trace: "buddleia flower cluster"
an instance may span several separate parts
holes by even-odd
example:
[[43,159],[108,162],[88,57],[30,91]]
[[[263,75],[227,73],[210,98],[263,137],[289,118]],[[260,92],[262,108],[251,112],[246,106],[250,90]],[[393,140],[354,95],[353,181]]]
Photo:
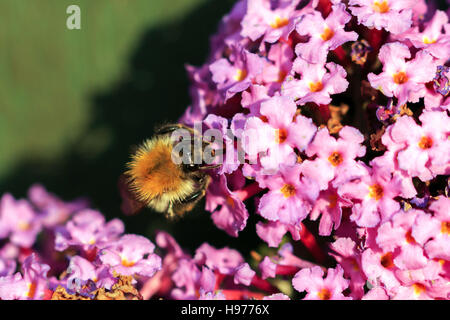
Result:
[[[159,230],[153,242],[144,236],[125,233],[125,225],[119,219],[107,220],[83,200],[62,201],[39,185],[31,186],[27,199],[16,199],[9,193],[2,195],[0,206],[0,299],[319,299],[450,299],[450,147],[449,88],[450,26],[447,14],[432,2],[405,0],[312,0],[239,0],[221,21],[217,33],[212,36],[209,58],[201,67],[187,66],[192,103],[179,121],[189,126],[201,125],[222,132],[225,161],[211,173],[212,179],[206,192],[205,209],[219,230],[238,240],[242,231],[248,229],[261,239],[261,246],[246,254],[229,247],[219,248],[205,240],[194,252],[185,251],[174,235]],[[306,248],[311,254],[306,258],[298,248]]]
[[[300,270],[291,281],[295,289],[312,299],[361,298],[405,299],[414,298],[445,299],[449,297],[449,244],[450,202],[448,198],[450,165],[450,107],[449,90],[450,26],[447,12],[437,9],[433,2],[403,0],[293,1],[246,0],[237,2],[222,20],[218,31],[211,39],[210,55],[204,65],[186,67],[191,80],[192,102],[180,120],[190,126],[201,120],[205,126],[232,133],[237,138],[235,143],[225,142],[225,152],[243,155],[244,162],[228,156],[215,175],[206,195],[206,207],[217,227],[235,238],[245,228],[254,228],[259,237],[270,247],[277,248],[287,240],[291,244],[310,242],[304,221],[317,221],[317,236],[332,240],[326,248],[308,243],[319,264],[331,255],[336,263],[327,271],[321,266]],[[256,226],[246,224],[250,215],[258,216]]]

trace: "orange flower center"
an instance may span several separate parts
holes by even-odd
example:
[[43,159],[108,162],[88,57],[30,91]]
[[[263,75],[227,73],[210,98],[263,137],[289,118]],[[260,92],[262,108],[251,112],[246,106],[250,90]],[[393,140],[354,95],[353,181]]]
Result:
[[406,73],[403,71],[401,71],[393,75],[393,79],[396,84],[403,84],[407,82],[408,81],[408,77]]
[[412,233],[411,230],[408,230],[405,235],[405,237],[406,241],[410,244],[415,244],[416,242],[413,236],[412,237]]
[[380,257],[380,264],[385,268],[390,268],[394,267],[393,258],[392,259],[392,254],[393,253],[389,252]]
[[426,291],[426,287],[422,284],[418,283],[414,283],[412,286],[415,294],[418,295],[419,295],[424,292]]
[[289,24],[289,20],[286,18],[281,18],[277,16],[275,19],[275,21],[269,25],[274,29],[276,29],[281,28]]
[[335,151],[330,155],[328,159],[330,163],[334,166],[338,166],[339,165],[343,162],[343,158],[341,154],[339,152]]
[[390,9],[388,4],[386,0],[383,0],[381,3],[377,0],[375,0],[372,7],[375,12],[382,13],[387,13],[389,10]]
[[322,90],[323,89],[323,85],[321,81],[316,81],[318,82],[311,82],[309,83],[309,87],[311,92],[318,92]]
[[450,221],[443,221],[441,224],[441,233],[445,234],[450,235]]
[[383,197],[383,189],[379,184],[375,184],[369,187],[369,197],[373,198],[378,201],[379,200]]
[[279,70],[278,75],[277,83],[278,81],[278,83],[282,83],[286,77],[287,76],[287,72],[284,70]]
[[128,259],[123,258],[121,262],[122,265],[126,267],[130,267],[134,266],[135,262],[131,261],[126,260]]
[[243,80],[247,77],[247,70],[243,69],[237,69],[235,74],[234,79],[239,82]]
[[266,123],[268,123],[268,121],[269,121],[267,117],[263,115],[259,116],[260,119],[261,120]]
[[433,145],[433,140],[429,137],[423,136],[425,137],[422,137],[418,144],[421,149],[428,149],[432,147]]
[[295,195],[296,191],[295,187],[293,185],[289,184],[285,184],[281,189],[281,193],[287,198]]
[[235,206],[235,204],[233,198],[230,196],[229,195],[226,199],[226,203],[231,207],[234,208]]
[[331,297],[331,292],[326,288],[321,289],[318,293],[318,295],[319,299],[324,300],[329,300]]
[[34,298],[36,293],[37,285],[37,283],[35,282],[31,282],[33,283],[28,283],[28,291],[26,295],[29,298]]
[[337,204],[338,198],[337,194],[334,193],[328,196],[329,203],[328,206],[330,209],[335,208]]
[[436,42],[436,39],[429,39],[429,38],[425,36],[423,39],[423,43],[426,44],[432,44]]
[[288,136],[287,130],[285,129],[277,129],[276,132],[276,141],[279,145],[280,144],[284,142],[285,142]]
[[31,229],[31,225],[30,223],[21,221],[21,222],[18,223],[18,226],[19,230],[23,231],[27,231]]
[[334,37],[334,31],[328,27],[325,27],[324,31],[323,32],[320,36],[322,39],[322,40],[327,41]]

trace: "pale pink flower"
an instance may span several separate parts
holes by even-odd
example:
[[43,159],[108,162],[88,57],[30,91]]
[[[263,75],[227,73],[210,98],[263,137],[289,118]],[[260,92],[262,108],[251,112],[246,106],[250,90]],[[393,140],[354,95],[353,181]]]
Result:
[[311,63],[318,63],[321,61],[325,61],[329,50],[333,50],[345,43],[349,41],[357,41],[358,35],[355,31],[348,32],[344,30],[345,24],[350,21],[351,16],[345,9],[345,5],[341,3],[339,4],[333,5],[331,13],[324,19],[319,11],[313,11],[312,13],[305,15],[297,25],[296,28],[297,33],[304,36],[310,36],[309,42],[297,44],[295,50],[296,54]]
[[411,26],[413,13],[412,8],[416,5],[416,0],[349,0],[349,8],[353,14],[358,18],[358,23],[362,24],[370,28],[373,27],[379,30],[383,28],[394,34],[400,33],[406,31]]
[[378,76],[373,73],[368,74],[368,79],[370,82],[371,86],[379,90],[385,95],[389,97],[395,96],[398,100],[397,105],[401,106],[407,102],[418,102],[420,97],[424,97],[426,89],[425,84],[434,79],[437,64],[432,55],[424,50],[417,52],[414,59],[410,60],[411,54],[407,46],[399,42],[394,42],[383,45],[380,50],[378,57],[383,64],[383,70]]
[[330,180],[335,187],[345,182],[365,174],[364,168],[354,159],[364,156],[366,149],[362,144],[364,137],[357,129],[349,126],[345,126],[340,130],[338,140],[330,135],[327,128],[323,128],[319,130],[306,150],[306,154],[310,157],[316,156],[314,160],[305,160],[302,164],[302,173],[317,182],[321,190],[328,189]]
[[[295,100],[297,104],[302,105],[308,102],[313,102],[318,105],[323,104],[329,104],[331,101],[331,95],[343,92],[347,89],[348,85],[346,78],[347,74],[343,67],[333,62],[326,63],[323,61],[313,64],[308,62],[299,56],[295,59],[291,73],[284,81],[281,88],[281,94],[290,97]],[[298,80],[296,73],[302,76]]]
[[306,268],[299,271],[294,277],[292,283],[295,289],[300,292],[306,291],[307,293],[304,299],[307,300],[346,300],[352,298],[344,296],[342,292],[348,287],[349,281],[344,278],[344,271],[341,266],[338,265],[335,269],[329,268],[327,272],[327,276],[323,278],[324,274],[323,270],[319,267]]

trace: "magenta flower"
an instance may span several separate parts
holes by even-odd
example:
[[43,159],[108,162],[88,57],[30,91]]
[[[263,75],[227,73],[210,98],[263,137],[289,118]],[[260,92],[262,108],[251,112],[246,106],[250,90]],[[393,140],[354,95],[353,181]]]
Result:
[[40,219],[27,200],[23,199],[15,200],[11,194],[7,193],[2,196],[0,203],[0,238],[9,237],[10,242],[23,247],[31,247],[35,242],[37,234],[41,231],[42,227]]
[[291,235],[293,240],[299,240],[300,238],[299,231],[300,233],[300,227],[292,225],[283,223],[279,221],[268,221],[267,223],[259,222],[256,225],[256,232],[260,238],[266,242],[269,247],[278,247],[284,235],[289,231]]
[[128,234],[129,235],[124,235],[118,240],[107,246],[99,252],[99,257],[100,261],[105,264],[110,266],[111,270],[123,275],[132,275],[137,274],[150,277],[158,270],[161,268],[161,258],[157,255],[153,253],[155,247],[153,243],[143,236]]
[[47,191],[43,185],[35,184],[28,189],[28,197],[32,205],[38,209],[39,213],[39,219],[44,226],[51,228],[66,221],[74,212],[87,208],[88,202],[86,199],[80,198],[70,202],[63,201],[53,194]]
[[338,139],[331,136],[326,128],[320,129],[306,150],[306,154],[310,157],[316,156],[315,160],[305,160],[302,164],[302,173],[318,183],[320,190],[327,190],[330,181],[335,188],[345,182],[358,177],[362,176],[365,172],[361,164],[355,161],[355,158],[364,156],[366,147],[361,145],[364,140],[363,135],[356,129],[352,127],[346,126],[340,130]]
[[336,252],[331,254],[343,269],[346,276],[350,277],[350,282],[349,287],[351,291],[350,296],[355,299],[361,299],[364,294],[364,286],[366,282],[366,277],[362,271],[361,266],[361,254],[359,250],[357,250],[357,246],[355,242],[349,238],[339,238],[331,244],[331,248]]
[[319,267],[306,268],[299,271],[293,278],[292,283],[295,289],[300,292],[306,291],[307,293],[304,299],[307,300],[346,300],[352,298],[344,296],[342,292],[348,287],[349,281],[343,277],[344,271],[341,266],[338,265],[335,269],[329,268],[326,277],[323,278],[324,274],[323,270]]
[[386,291],[383,287],[377,286],[378,287],[374,287],[367,292],[361,299],[364,300],[389,300],[389,296],[387,295]]
[[56,235],[55,242],[55,247],[57,251],[62,251],[71,246],[79,246],[86,251],[95,248],[101,248],[110,243],[110,241],[117,239],[124,230],[124,224],[118,219],[114,219],[107,223],[105,223],[105,218],[100,212],[89,209],[84,209],[73,216],[71,220],[66,223],[65,227],[59,228],[55,230]]
[[270,257],[266,256],[259,265],[259,269],[261,270],[262,276],[263,279],[272,278],[274,278],[276,275],[276,271],[277,265],[276,263],[272,261]]
[[211,64],[209,68],[212,74],[212,79],[217,85],[218,90],[222,92],[225,100],[227,100],[236,94],[247,89],[255,78],[261,74],[265,60],[254,53],[251,53],[239,46],[234,46],[232,49],[232,53],[229,58],[229,60],[224,58],[218,60]]
[[[281,87],[281,94],[290,97],[295,100],[297,104],[302,105],[308,102],[313,102],[318,105],[323,104],[328,104],[332,101],[330,95],[344,92],[348,86],[348,81],[345,79],[347,74],[343,67],[333,62],[329,62],[325,64],[324,60],[314,64],[308,62],[302,58],[298,57],[294,62],[291,74],[287,76]],[[295,74],[302,75],[299,81]]]
[[373,73],[368,74],[368,79],[370,82],[371,86],[379,90],[385,95],[389,97],[395,96],[398,100],[397,105],[401,106],[407,102],[418,102],[420,98],[425,96],[425,83],[433,80],[437,64],[434,60],[431,54],[423,50],[418,52],[412,60],[405,61],[411,58],[411,54],[407,46],[398,42],[384,44],[380,50],[378,57],[383,64],[383,70],[378,76]]
[[269,188],[269,192],[263,195],[258,206],[258,211],[261,216],[271,221],[279,221],[283,223],[295,226],[299,226],[300,222],[308,215],[312,208],[312,203],[317,199],[319,192],[318,186],[312,179],[305,177],[299,177],[302,170],[302,166],[297,164],[293,166],[280,166],[280,174],[270,177],[271,181]]
[[236,268],[234,276],[234,283],[237,284],[242,284],[248,287],[251,283],[253,278],[256,274],[256,272],[251,269],[248,263],[243,263]]
[[313,11],[312,13],[305,15],[301,21],[296,25],[296,32],[303,36],[310,36],[309,42],[303,43],[296,44],[295,50],[296,54],[310,63],[319,63],[326,60],[329,50],[333,50],[345,43],[349,41],[357,41],[358,35],[355,31],[348,32],[344,30],[345,24],[350,21],[351,16],[345,9],[345,5],[341,3],[332,6],[332,11],[325,20],[319,11]]
[[75,292],[81,293],[83,290],[81,288],[90,282],[95,283],[96,288],[104,288],[109,290],[116,281],[116,280],[109,270],[108,266],[97,266],[91,262],[79,256],[73,256],[70,261],[69,265],[67,269],[67,288]]
[[171,296],[175,299],[181,300],[190,299],[197,299],[197,293],[198,283],[202,274],[197,265],[191,260],[183,259],[178,262],[177,268],[172,275],[172,279],[175,285],[171,292]]
[[48,265],[42,264],[38,261],[36,255],[32,254],[22,263],[22,274],[18,272],[16,274],[4,277],[0,277],[0,299],[7,300],[19,299],[20,300],[40,300],[44,298],[44,294],[48,287],[48,283],[47,274],[50,268]]
[[263,300],[290,300],[290,298],[286,295],[282,293],[277,293],[267,296],[263,297]]
[[413,12],[412,9],[416,3],[416,0],[349,0],[349,7],[353,15],[355,15],[358,19],[358,23],[362,24],[370,28],[374,27],[379,30],[383,28],[394,35],[405,31],[412,25],[412,16]]
[[322,236],[330,235],[333,229],[336,229],[340,226],[342,214],[342,207],[349,207],[352,205],[351,201],[343,198],[338,194],[337,190],[330,186],[327,190],[321,191],[318,197],[310,214],[310,220],[317,220],[320,215],[321,215],[319,227],[319,235],[324,235]]
[[344,198],[351,200],[354,204],[350,218],[353,222],[354,220],[358,226],[367,227],[373,227],[382,222],[389,220],[393,214],[400,209],[400,205],[394,198],[402,195],[402,187],[400,178],[394,176],[388,171],[381,169],[375,169],[367,168],[368,174],[364,175],[360,178],[354,181],[349,182],[339,187],[338,192]]
[[280,5],[274,9],[271,9],[271,2],[268,0],[247,0],[247,11],[241,23],[242,27],[241,36],[250,38],[253,42],[264,35],[263,40],[272,44],[281,38],[288,39],[289,34],[295,29],[295,26],[300,17],[300,12],[295,10],[295,9],[300,0],[289,1],[288,5]]
[[223,274],[233,274],[236,268],[244,262],[244,260],[240,253],[236,250],[225,247],[221,249],[217,249],[206,243],[204,243],[196,250],[194,260],[205,265],[212,270],[216,270]]
[[[433,111],[429,112],[424,112],[419,118],[422,123],[420,127],[411,116],[403,116],[396,121],[390,132],[390,136],[394,143],[404,147],[397,153],[398,169],[405,171],[408,175],[417,176],[424,181],[429,180],[439,174],[448,174],[449,170],[450,154],[450,142],[447,137],[450,133],[450,119],[445,112]],[[387,144],[389,149],[391,144]]]
[[232,176],[219,175],[213,177],[213,181],[207,191],[206,196],[206,204],[205,209],[213,214],[210,216],[218,228],[223,230],[232,236],[237,237],[239,231],[241,231],[245,228],[249,215],[245,205],[239,197],[232,191],[243,187],[244,180],[240,172]]

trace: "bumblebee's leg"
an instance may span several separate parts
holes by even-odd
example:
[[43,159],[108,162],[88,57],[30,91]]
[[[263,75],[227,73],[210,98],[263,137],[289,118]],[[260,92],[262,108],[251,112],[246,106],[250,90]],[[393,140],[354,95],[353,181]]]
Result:
[[197,191],[180,201],[180,202],[184,203],[188,203],[196,201],[200,199],[200,198],[204,196],[204,190],[200,190],[198,191]]
[[204,165],[198,166],[198,169],[202,170],[206,170],[218,168],[219,167],[223,165],[221,164],[213,164],[209,165],[208,164]]
[[171,201],[170,203],[167,210],[166,217],[170,219],[176,218],[174,217],[176,216],[174,211],[173,204]]

